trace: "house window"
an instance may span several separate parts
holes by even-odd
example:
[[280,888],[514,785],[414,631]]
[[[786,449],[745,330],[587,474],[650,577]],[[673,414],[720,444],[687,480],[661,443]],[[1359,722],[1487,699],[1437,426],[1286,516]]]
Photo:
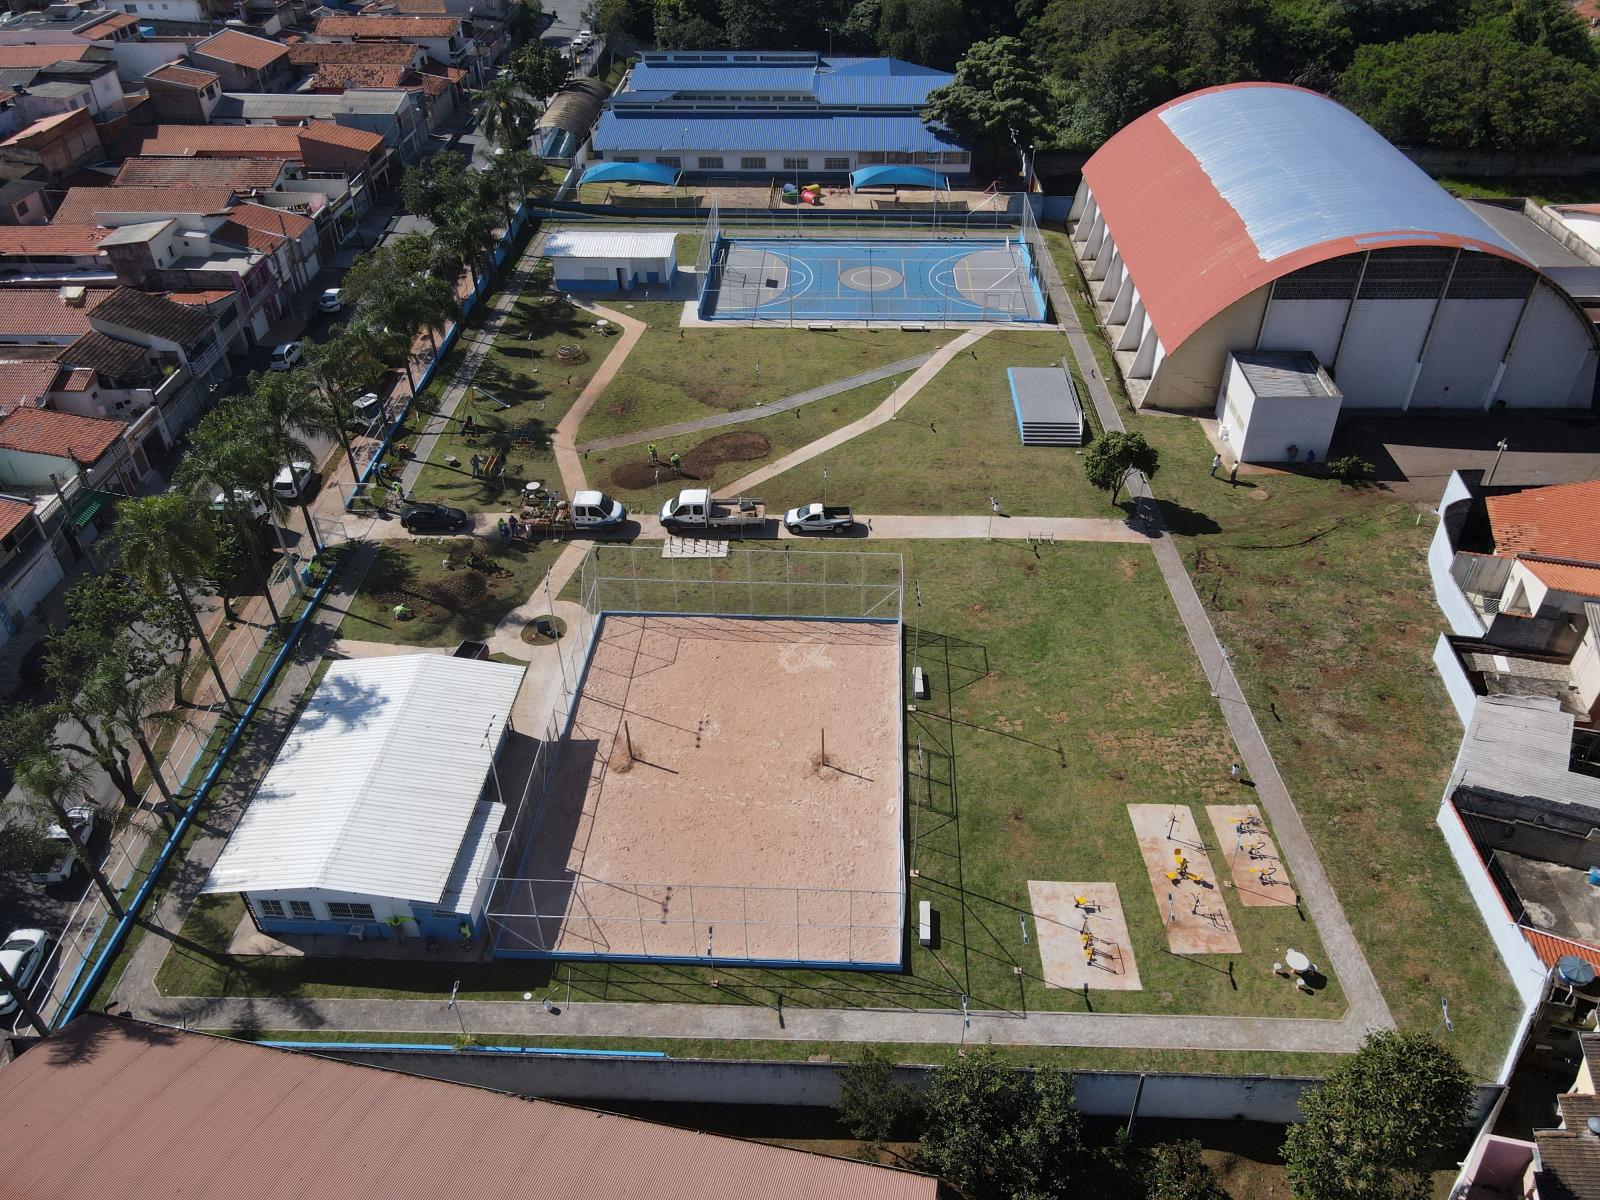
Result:
[[788,170],[809,170],[809,159],[806,157],[786,157],[783,158],[783,169]]
[[329,919],[336,921],[371,922],[375,920],[374,910],[370,904],[357,904],[337,902],[328,902]]
[[625,163],[637,163],[639,160],[636,155],[619,155],[614,161]]
[[850,159],[846,157],[825,157],[823,170],[831,172],[845,172],[850,170]]
[[766,158],[763,156],[743,156],[740,161],[742,170],[764,170],[766,167]]
[[681,158],[678,156],[656,156],[656,163],[660,165],[665,165],[676,168],[681,168]]
[[256,902],[260,918],[283,919],[285,915],[284,907],[281,901],[273,899],[260,899]]
[[868,151],[858,152],[857,158],[859,162],[866,165],[880,164],[884,162],[884,156],[883,152]]
[[698,167],[702,170],[722,170],[724,167],[724,160],[722,156],[700,156],[698,159]]
[[315,915],[312,907],[309,902],[301,900],[290,900],[289,905],[291,919],[306,921],[315,920]]

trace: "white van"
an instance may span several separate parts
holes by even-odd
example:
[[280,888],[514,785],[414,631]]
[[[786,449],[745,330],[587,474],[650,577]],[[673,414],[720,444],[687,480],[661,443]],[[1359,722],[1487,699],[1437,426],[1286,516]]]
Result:
[[292,465],[283,467],[276,476],[273,483],[273,492],[278,499],[291,503],[298,502],[310,492],[316,480],[316,471],[311,463],[303,461],[296,461]]

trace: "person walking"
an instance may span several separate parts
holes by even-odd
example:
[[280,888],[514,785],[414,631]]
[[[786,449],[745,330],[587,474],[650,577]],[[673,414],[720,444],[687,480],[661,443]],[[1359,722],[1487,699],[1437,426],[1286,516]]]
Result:
[[1220,453],[1216,453],[1213,458],[1211,464],[1210,474],[1212,478],[1216,477],[1222,461]]
[[1238,464],[1236,461],[1231,468],[1229,478],[1230,486],[1236,486],[1236,483],[1238,471]]
[[650,463],[654,464],[658,462],[658,457],[656,444],[652,442],[648,446],[648,455]]

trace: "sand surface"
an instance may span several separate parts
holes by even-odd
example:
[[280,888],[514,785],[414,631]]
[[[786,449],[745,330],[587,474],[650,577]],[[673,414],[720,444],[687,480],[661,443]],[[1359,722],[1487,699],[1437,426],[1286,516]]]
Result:
[[[1028,881],[1046,988],[1120,990],[1141,990],[1142,986],[1129,938],[1117,885],[1107,882]],[[1086,953],[1085,932],[1089,938]]]
[[[1185,805],[1129,804],[1128,808],[1160,915],[1167,932],[1169,947],[1175,954],[1237,954],[1241,951],[1215,870],[1200,837],[1190,808]],[[1192,877],[1173,879],[1168,875],[1178,873],[1174,849],[1182,853]]]
[[602,625],[555,787],[533,832],[526,879],[505,904],[540,917],[508,924],[507,945],[570,953],[815,961],[899,961],[903,915],[900,653],[895,625],[702,617],[609,617]]

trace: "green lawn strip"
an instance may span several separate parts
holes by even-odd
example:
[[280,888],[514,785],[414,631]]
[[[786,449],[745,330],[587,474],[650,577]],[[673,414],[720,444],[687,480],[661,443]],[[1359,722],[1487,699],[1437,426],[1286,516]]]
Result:
[[[803,405],[793,410],[749,422],[656,441],[658,458],[667,463],[674,452],[686,456],[686,477],[675,476],[669,468],[660,471],[660,482],[639,487],[623,486],[643,464],[648,464],[648,448],[645,443],[590,453],[585,459],[585,471],[591,483],[603,488],[637,513],[653,513],[665,499],[683,488],[705,486],[714,490],[861,417],[880,405],[904,376],[897,376]],[[752,435],[765,439],[770,449],[753,457],[721,462],[709,471],[693,469],[697,461],[690,453],[707,442],[721,439],[748,444],[747,438],[728,435]]]
[[[1145,547],[1073,543],[1034,552],[1016,544],[921,542],[876,545],[906,555],[908,578],[920,583],[924,605],[919,633],[907,636],[908,654],[927,669],[936,691],[907,726],[912,770],[924,761],[935,786],[913,778],[908,823],[916,838],[911,902],[929,898],[942,914],[942,941],[936,950],[914,947],[907,973],[615,964],[499,962],[469,967],[431,962],[302,958],[229,959],[221,952],[243,912],[237,897],[208,897],[192,914],[183,935],[199,948],[169,954],[159,982],[167,994],[393,998],[433,994],[459,977],[469,996],[504,1000],[556,978],[574,999],[762,1005],[795,1007],[954,1008],[964,992],[980,1009],[1084,1011],[1082,993],[1044,987],[1027,880],[1115,881],[1120,890],[1144,991],[1090,994],[1094,1011],[1337,1017],[1345,1008],[1337,980],[1313,998],[1301,995],[1269,971],[1287,944],[1327,962],[1315,933],[1292,908],[1229,908],[1244,950],[1237,958],[1184,959],[1167,953],[1164,916],[1152,895],[1125,807],[1130,801],[1192,805],[1206,841],[1213,841],[1201,804],[1249,795],[1227,777],[1234,750]],[[765,551],[773,560],[813,551],[804,542],[792,552]],[[952,750],[956,785],[953,812],[948,769]],[[1031,941],[1023,945],[1018,917],[1027,917]],[[1225,856],[1213,844],[1213,862],[1220,872]]]
[[[1073,253],[1069,235],[1064,232],[1049,230],[1042,233],[1064,285],[1071,298],[1075,314],[1088,339],[1101,377],[1120,409],[1127,409],[1127,397],[1118,365],[1108,344],[1098,332],[1100,325],[1096,311],[1088,298],[1087,281]],[[1086,408],[1092,407],[1087,391],[1082,390],[1081,372],[1074,371],[1080,386],[1080,395]]]
[[[340,636],[360,640],[419,646],[454,645],[462,640],[487,638],[503,614],[528,600],[561,550],[561,544],[425,538],[412,541],[386,541],[381,545],[360,591],[350,599],[339,629]],[[402,621],[393,614],[396,603],[404,603],[414,615]],[[468,553],[482,553],[488,569],[469,565]]]
[[890,421],[762,485],[772,507],[787,507],[818,499],[822,469],[829,470],[828,498],[867,513],[904,514],[989,514],[991,494],[1011,516],[1122,516],[1084,477],[1081,453],[1070,448],[1021,446],[1006,368],[1058,365],[1067,348],[1059,333],[997,329],[957,355]]
[[[1268,1052],[1165,1051],[1135,1048],[996,1045],[1001,1060],[1024,1066],[1052,1066],[1075,1070],[1130,1070],[1318,1077],[1345,1059],[1341,1056],[1325,1054],[1275,1054]],[[559,1032],[547,1035],[480,1034],[474,1040],[490,1046],[529,1046],[553,1049],[652,1051],[683,1059],[803,1061],[825,1057],[839,1062],[855,1058],[861,1049],[856,1043],[819,1041],[686,1039],[639,1037],[564,1037]],[[350,1030],[259,1030],[235,1031],[256,1040],[323,1042],[355,1041],[396,1045],[437,1044],[456,1040],[432,1034]],[[884,1043],[881,1047],[902,1063],[940,1065],[951,1063],[959,1053],[958,1041],[947,1043]],[[563,989],[552,985],[549,993],[558,1006],[565,1002]]]
[[1456,1028],[1447,1038],[1475,1074],[1490,1076],[1501,1060],[1519,1008],[1509,979],[1434,821],[1460,732],[1430,660],[1442,619],[1433,599],[1425,560],[1434,521],[1379,490],[1347,489],[1329,480],[1279,473],[1241,476],[1237,488],[1209,477],[1210,447],[1196,421],[1143,413],[1129,422],[1159,448],[1163,463],[1154,484],[1183,553],[1301,813],[1394,1015],[1403,1028],[1437,1031],[1445,996]]
[[[412,491],[414,498],[480,511],[507,507],[502,492],[482,478],[473,478],[470,462],[474,454],[486,460],[495,448],[514,436],[505,478],[515,486],[532,478],[546,481],[558,478],[550,441],[554,429],[617,342],[614,337],[596,332],[591,315],[557,300],[529,295],[516,300],[474,377],[471,389],[438,439]],[[565,345],[581,348],[586,361],[570,363],[559,360],[556,352]],[[470,414],[478,430],[470,439],[463,432],[464,422]]]
[[949,332],[907,333],[895,328],[859,329],[819,332],[784,327],[679,329],[682,302],[637,302],[628,313],[650,325],[636,347],[583,422],[577,439],[580,443],[752,407],[936,349],[952,336]]
[[1531,199],[1540,206],[1568,203],[1582,203],[1592,200],[1600,185],[1600,175],[1556,177],[1540,176],[1436,177],[1435,182],[1456,196],[1468,198],[1501,199]]

